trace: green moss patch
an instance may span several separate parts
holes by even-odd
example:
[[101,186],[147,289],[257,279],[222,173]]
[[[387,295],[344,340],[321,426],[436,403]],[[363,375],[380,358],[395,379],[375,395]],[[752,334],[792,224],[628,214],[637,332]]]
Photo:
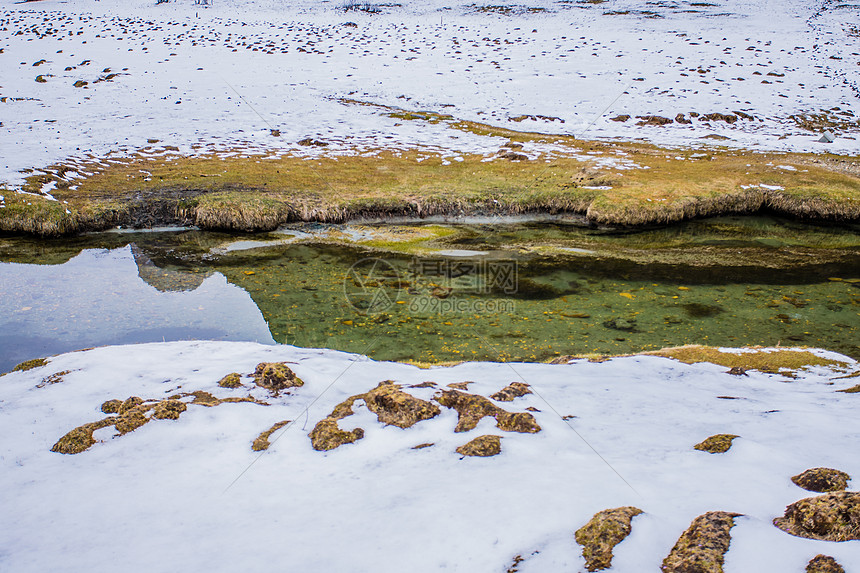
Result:
[[611,568],[614,547],[628,536],[631,531],[631,522],[633,517],[644,512],[640,509],[630,506],[603,510],[595,514],[589,522],[575,532],[575,538],[578,544],[582,546],[582,555],[586,562],[586,569],[591,572]]
[[464,456],[488,457],[498,455],[501,451],[500,436],[494,435],[482,435],[457,448],[456,452]]
[[718,511],[706,513],[695,518],[689,527],[681,536],[667,557],[663,561],[661,569],[662,573],[723,573],[724,554],[728,551],[731,540],[730,531],[734,524],[734,518],[741,514]]
[[707,452],[712,454],[723,453],[727,452],[732,446],[734,439],[740,436],[729,434],[718,434],[709,437],[694,446],[694,449]]
[[787,506],[784,516],[773,520],[774,525],[789,534],[804,538],[838,542],[852,540],[860,540],[860,493],[852,492],[834,492],[814,497],[802,499]]
[[808,491],[823,493],[840,491],[844,491],[847,487],[847,482],[851,479],[849,475],[842,471],[830,468],[819,468],[806,469],[800,474],[794,476],[790,479],[794,484]]

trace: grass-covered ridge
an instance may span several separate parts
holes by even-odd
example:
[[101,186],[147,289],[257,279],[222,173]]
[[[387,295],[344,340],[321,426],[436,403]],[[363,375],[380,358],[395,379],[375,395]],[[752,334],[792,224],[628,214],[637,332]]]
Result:
[[[194,224],[202,228],[247,231],[271,230],[289,221],[341,222],[366,216],[463,214],[578,213],[599,224],[632,226],[669,223],[692,218],[730,213],[753,213],[765,208],[804,219],[860,220],[860,171],[850,158],[799,154],[757,153],[716,149],[665,149],[641,143],[587,142],[570,137],[513,131],[439,115],[383,108],[382,113],[408,121],[443,122],[453,131],[468,131],[499,142],[497,154],[463,154],[455,158],[433,149],[356,149],[329,153],[321,143],[314,156],[242,150],[186,156],[173,147],[148,148],[135,155],[51,166],[29,176],[21,192],[0,188],[5,201],[0,211],[0,231],[55,235],[127,225]],[[41,196],[46,187],[57,201]]]

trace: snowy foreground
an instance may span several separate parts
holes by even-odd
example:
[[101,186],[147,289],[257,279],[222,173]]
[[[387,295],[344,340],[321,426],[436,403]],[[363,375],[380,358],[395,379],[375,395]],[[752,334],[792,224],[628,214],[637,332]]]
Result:
[[[0,377],[0,569],[4,571],[274,571],[506,571],[517,554],[525,558],[518,571],[582,571],[584,566],[572,534],[599,510],[633,504],[646,512],[633,520],[632,534],[615,548],[614,571],[655,571],[694,517],[711,510],[739,512],[725,564],[726,572],[773,571],[799,573],[818,552],[834,556],[848,572],[860,569],[860,542],[829,543],[792,537],[770,524],[790,502],[814,495],[793,485],[789,477],[815,466],[834,467],[860,477],[858,395],[834,392],[857,382],[825,367],[803,372],[795,379],[753,372],[737,377],[712,364],[687,365],[659,357],[618,358],[602,363],[579,361],[566,365],[474,363],[426,369],[331,351],[223,342],[178,342],[100,348],[52,357],[45,366]],[[313,451],[307,433],[341,401],[391,379],[425,401],[451,383],[473,381],[466,391],[488,396],[514,381],[530,383],[533,393],[498,405],[519,413],[529,407],[543,431],[533,434],[502,432],[486,417],[473,431],[454,434],[457,414],[451,409],[407,429],[383,425],[359,401],[354,415],[340,421],[341,429],[364,428],[365,438],[327,452]],[[270,404],[225,403],[213,408],[191,403],[177,420],[156,420],[120,437],[110,427],[94,433],[98,443],[76,456],[50,452],[52,445],[70,429],[105,417],[98,409],[104,400],[134,396],[151,400],[202,390],[221,398],[251,395]],[[275,396],[249,382],[257,362],[286,361],[306,385]],[[481,434],[503,435],[501,455],[463,459],[454,449]],[[691,446],[717,432],[741,435],[726,454],[708,454]],[[271,436],[272,445],[265,453],[252,452],[250,443],[263,431],[282,419],[296,422]],[[229,372],[243,373],[243,388],[223,389],[216,383]],[[815,352],[849,362],[848,372],[858,371],[858,363],[835,354]],[[438,387],[406,388],[427,381]]]
[[[26,168],[44,168],[57,162],[103,160],[110,153],[218,152],[347,153],[366,149],[421,147],[455,158],[462,153],[496,153],[504,139],[450,129],[450,125],[391,117],[383,106],[432,111],[506,128],[596,138],[642,139],[668,145],[732,145],[757,150],[789,150],[856,154],[860,149],[858,116],[860,45],[860,14],[855,5],[821,0],[680,2],[537,0],[524,4],[426,1],[394,3],[331,1],[216,0],[208,7],[181,0],[156,5],[155,0],[43,0],[0,7],[0,183],[19,184]],[[665,126],[637,125],[637,116],[659,115],[673,120],[681,113],[688,119]],[[734,122],[689,120],[689,114],[734,114],[747,114]],[[792,115],[823,116],[829,121],[804,130]],[[311,136],[330,144],[325,150],[297,146],[297,142]],[[832,144],[816,143],[824,129],[834,129],[838,139]],[[632,116],[625,122],[610,120],[620,115]],[[347,10],[352,4],[367,10]]]

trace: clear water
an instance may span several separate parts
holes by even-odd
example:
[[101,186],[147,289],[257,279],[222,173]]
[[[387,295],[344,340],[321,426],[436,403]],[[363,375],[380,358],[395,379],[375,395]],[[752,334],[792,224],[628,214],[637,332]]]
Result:
[[252,238],[270,246],[242,250],[223,247],[248,242],[248,237],[195,231],[140,233],[106,233],[58,241],[0,238],[0,334],[0,372],[26,359],[102,344],[188,339],[252,340],[360,352],[382,360],[452,361],[457,360],[541,360],[564,354],[623,353],[691,343],[730,346],[755,344],[820,346],[860,358],[860,234],[856,227],[803,225],[771,218],[721,218],[654,230],[625,232],[549,224],[459,225],[453,235],[425,246],[422,256],[382,253],[357,246],[285,243],[268,234]]

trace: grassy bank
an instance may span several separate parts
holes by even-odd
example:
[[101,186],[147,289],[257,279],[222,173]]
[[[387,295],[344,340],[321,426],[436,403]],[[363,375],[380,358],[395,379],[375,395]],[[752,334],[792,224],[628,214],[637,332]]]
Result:
[[[169,146],[141,150],[138,155],[52,166],[29,175],[22,193],[0,189],[6,204],[0,211],[0,231],[52,236],[124,225],[142,227],[166,224],[190,224],[212,230],[263,231],[291,221],[341,222],[357,218],[396,215],[414,216],[472,214],[577,213],[597,224],[625,226],[664,224],[697,217],[768,210],[803,219],[860,221],[860,168],[851,157],[751,153],[731,150],[664,149],[639,143],[588,142],[562,137],[516,132],[445,118],[452,130],[464,130],[499,139],[500,149],[495,155],[461,155],[455,161],[422,148],[402,151],[360,149],[344,155],[327,154],[324,147],[316,159],[292,155],[250,155],[239,149],[235,154],[184,156]],[[440,121],[429,114],[414,114],[403,121]],[[47,185],[56,202],[39,195]]]

